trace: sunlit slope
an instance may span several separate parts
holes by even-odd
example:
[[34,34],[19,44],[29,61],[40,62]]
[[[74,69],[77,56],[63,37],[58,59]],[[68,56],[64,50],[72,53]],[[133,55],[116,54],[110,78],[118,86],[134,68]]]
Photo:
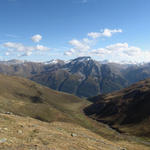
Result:
[[22,117],[14,115],[12,115],[0,114],[0,127],[1,131],[0,138],[0,149],[5,150],[38,150],[36,149],[45,150],[126,150],[124,149],[131,150],[149,150],[149,147],[131,142],[121,141],[116,141],[114,142],[107,140],[101,136],[98,135],[94,133],[89,130],[77,125],[71,123],[59,122],[46,123],[29,117]]
[[47,121],[72,121],[74,122],[73,116],[75,117],[82,113],[80,111],[80,107],[83,107],[88,104],[88,102],[75,96],[55,91],[35,83],[29,80],[19,77],[13,77],[2,75],[0,75],[0,112],[8,112],[6,111],[12,112],[15,114],[29,116],[42,120]]

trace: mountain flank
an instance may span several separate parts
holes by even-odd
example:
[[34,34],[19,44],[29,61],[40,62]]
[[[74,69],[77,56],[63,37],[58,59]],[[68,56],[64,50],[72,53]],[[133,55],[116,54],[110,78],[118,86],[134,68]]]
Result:
[[128,85],[128,81],[123,77],[120,70],[120,66],[115,67],[117,66],[114,64],[102,64],[99,62],[94,60],[90,57],[80,57],[67,62],[64,62],[60,60],[55,61],[51,61],[44,63],[27,62],[23,62],[15,60],[4,62],[0,62],[0,73],[2,73],[8,75],[12,75],[25,77],[43,85],[45,85],[55,90],[61,91],[69,93],[76,95],[80,97],[87,97],[94,96],[100,93],[108,93],[113,91],[118,90]]
[[150,137],[150,125],[149,127],[150,121],[150,79],[147,79],[134,84],[128,88],[126,88],[120,91],[104,95],[100,95],[89,99],[95,103],[89,106],[84,110],[87,115],[96,120],[102,122],[109,124],[111,127],[116,129],[121,132],[130,133],[130,134],[139,136],[144,137]]
[[0,75],[0,112],[4,113],[5,112],[11,112],[18,115],[28,116],[39,119],[39,120],[48,121],[55,121],[59,120],[66,121],[73,121],[72,116],[72,115],[80,113],[80,107],[84,107],[85,104],[86,106],[89,102],[85,100],[81,100],[81,99],[75,96],[61,92],[55,91],[36,83],[21,77],[17,77],[15,76],[11,77],[6,75]]
[[8,75],[19,76],[24,77],[46,86],[58,91],[62,91],[68,93],[81,97],[92,97],[101,94],[105,94],[120,90],[136,82],[146,79],[150,77],[150,63],[142,64],[122,64],[112,63],[105,61],[94,61],[91,57],[79,57],[75,59],[69,61],[57,60],[53,60],[45,62],[30,62],[18,60],[0,61],[0,73]]
[[4,113],[10,112],[16,115],[22,116],[25,117],[29,117],[46,122],[51,122],[56,121],[63,122],[67,122],[80,125],[91,130],[96,133],[100,134],[106,138],[111,139],[114,135],[115,134],[117,139],[121,136],[117,134],[117,133],[103,125],[104,124],[99,124],[90,119],[86,116],[84,115],[83,110],[85,107],[91,104],[90,102],[84,99],[79,98],[73,95],[64,93],[62,92],[55,91],[53,90],[36,83],[30,80],[21,77],[2,75],[0,75],[0,113]]

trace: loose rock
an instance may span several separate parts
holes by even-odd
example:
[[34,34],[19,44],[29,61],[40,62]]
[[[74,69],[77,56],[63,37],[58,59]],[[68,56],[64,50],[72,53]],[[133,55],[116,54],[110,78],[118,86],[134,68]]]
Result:
[[72,138],[73,137],[76,137],[78,135],[74,133],[71,133]]
[[20,134],[24,133],[21,131],[23,130],[21,130],[16,131]]
[[3,128],[3,130],[8,131],[8,128]]
[[4,143],[8,140],[6,138],[2,138],[1,140],[0,138],[0,143]]

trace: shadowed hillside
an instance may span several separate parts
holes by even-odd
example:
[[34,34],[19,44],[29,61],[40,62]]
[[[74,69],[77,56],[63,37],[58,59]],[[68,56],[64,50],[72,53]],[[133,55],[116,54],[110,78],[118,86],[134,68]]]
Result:
[[134,135],[150,137],[150,108],[150,79],[148,79],[137,83],[125,89],[118,92],[115,92],[111,94],[97,96],[90,99],[91,101],[95,101],[95,103],[86,108],[85,109],[85,113],[94,119],[98,120],[98,121],[106,123],[110,125],[121,132],[128,132]]

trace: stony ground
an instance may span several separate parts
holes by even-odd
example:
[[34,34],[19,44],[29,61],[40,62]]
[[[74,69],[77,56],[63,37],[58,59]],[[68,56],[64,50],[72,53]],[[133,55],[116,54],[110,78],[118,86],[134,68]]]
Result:
[[0,114],[0,150],[150,150],[150,148],[143,145],[139,145],[135,143],[129,142],[113,142],[109,141],[98,135],[92,132],[77,125],[68,123],[59,122],[55,122],[47,123],[34,119],[27,117],[22,117],[10,114]]

